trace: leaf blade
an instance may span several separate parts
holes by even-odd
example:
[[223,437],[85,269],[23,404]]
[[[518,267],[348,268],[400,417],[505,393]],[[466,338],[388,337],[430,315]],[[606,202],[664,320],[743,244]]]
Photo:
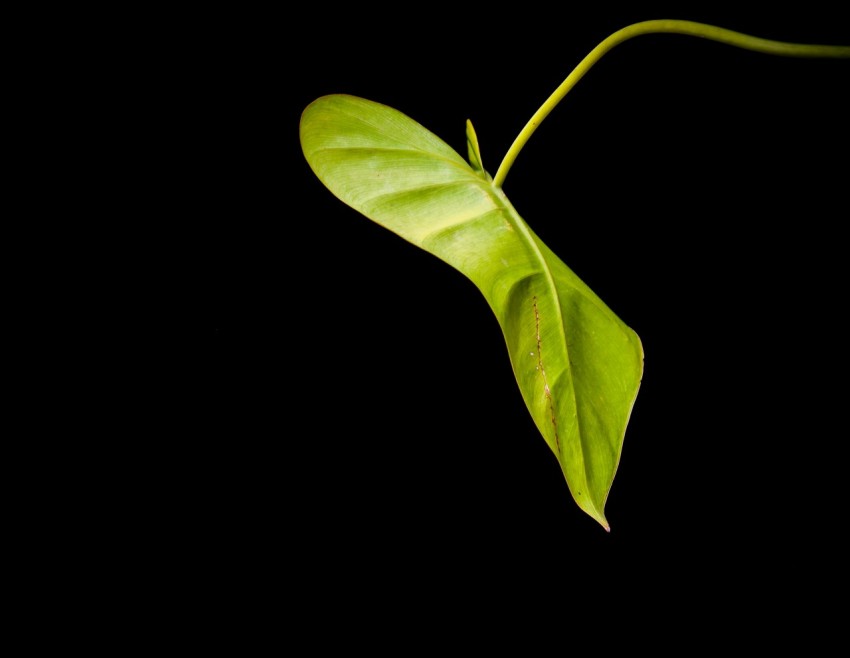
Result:
[[644,369],[641,340],[539,239],[480,165],[480,152],[470,123],[467,128],[473,167],[443,141],[406,115],[381,104],[345,94],[319,97],[304,110],[300,127],[301,145],[310,167],[334,195],[359,212],[458,269],[481,290],[501,326],[518,386],[533,420],[560,464],[573,498],[581,509],[609,530],[604,508],[619,462],[626,429]]

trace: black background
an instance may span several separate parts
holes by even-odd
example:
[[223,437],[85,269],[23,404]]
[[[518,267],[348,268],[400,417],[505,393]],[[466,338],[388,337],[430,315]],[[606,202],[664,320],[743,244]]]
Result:
[[534,231],[643,339],[646,369],[607,506],[610,534],[576,507],[555,460],[532,424],[512,375],[498,324],[477,289],[455,270],[343,205],[314,177],[301,152],[297,128],[302,110],[319,95],[346,92],[390,105],[417,120],[465,155],[464,123],[472,119],[491,174],[526,121],[588,51],[614,31],[638,20],[684,17],[779,40],[850,44],[848,23],[811,5],[752,16],[737,11],[645,3],[632,9],[558,10],[510,2],[503,9],[314,7],[295,11],[231,9],[178,16],[163,29],[162,72],[146,82],[156,92],[147,102],[165,148],[154,188],[174,195],[157,207],[145,229],[157,238],[150,272],[168,272],[169,303],[154,331],[172,347],[157,403],[180,414],[156,443],[162,454],[152,472],[158,494],[141,505],[152,553],[175,574],[187,601],[225,619],[244,614],[260,627],[288,601],[306,618],[362,610],[365,597],[398,612],[431,596],[456,609],[488,602],[508,608],[544,595],[577,612],[591,592],[684,599],[714,592],[734,601],[845,576],[846,539],[835,531],[845,516],[844,422],[846,355],[844,323],[848,129],[849,62],[777,58],[677,35],[642,36],[609,52],[550,115],[520,155],[503,188]]

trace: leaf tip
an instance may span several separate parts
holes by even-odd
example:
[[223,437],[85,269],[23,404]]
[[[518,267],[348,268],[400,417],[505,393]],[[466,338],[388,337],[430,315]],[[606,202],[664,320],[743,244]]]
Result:
[[592,518],[598,522],[604,530],[609,534],[611,530],[610,525],[603,512],[598,514],[591,514]]

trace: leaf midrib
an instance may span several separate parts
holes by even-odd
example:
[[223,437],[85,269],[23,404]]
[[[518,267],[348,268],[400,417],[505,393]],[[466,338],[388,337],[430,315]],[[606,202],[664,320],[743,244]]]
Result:
[[[563,315],[560,298],[557,293],[557,287],[547,260],[539,248],[529,228],[521,218],[502,190],[491,183],[489,184],[497,203],[505,210],[508,220],[528,243],[534,255],[540,264],[549,287],[550,293],[554,299],[554,305],[557,316],[559,337],[562,343],[566,358],[565,367],[569,368],[569,349],[564,326]],[[575,393],[575,387],[572,387],[572,401],[573,405],[577,410],[578,404]],[[576,413],[576,420],[580,437],[582,437],[580,416]],[[560,462],[561,456],[560,443],[556,442],[558,457]]]

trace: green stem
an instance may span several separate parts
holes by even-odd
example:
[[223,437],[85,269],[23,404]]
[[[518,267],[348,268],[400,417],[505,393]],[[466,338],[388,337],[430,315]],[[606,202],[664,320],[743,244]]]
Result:
[[601,57],[616,46],[636,36],[655,33],[683,34],[703,38],[741,48],[768,54],[793,57],[840,58],[850,58],[850,46],[793,43],[761,38],[715,26],[686,20],[649,20],[630,25],[615,32],[597,45],[576,67],[536,112],[516,138],[504,158],[493,180],[496,187],[501,188],[508,172],[525,144],[540,124],[569,91]]

